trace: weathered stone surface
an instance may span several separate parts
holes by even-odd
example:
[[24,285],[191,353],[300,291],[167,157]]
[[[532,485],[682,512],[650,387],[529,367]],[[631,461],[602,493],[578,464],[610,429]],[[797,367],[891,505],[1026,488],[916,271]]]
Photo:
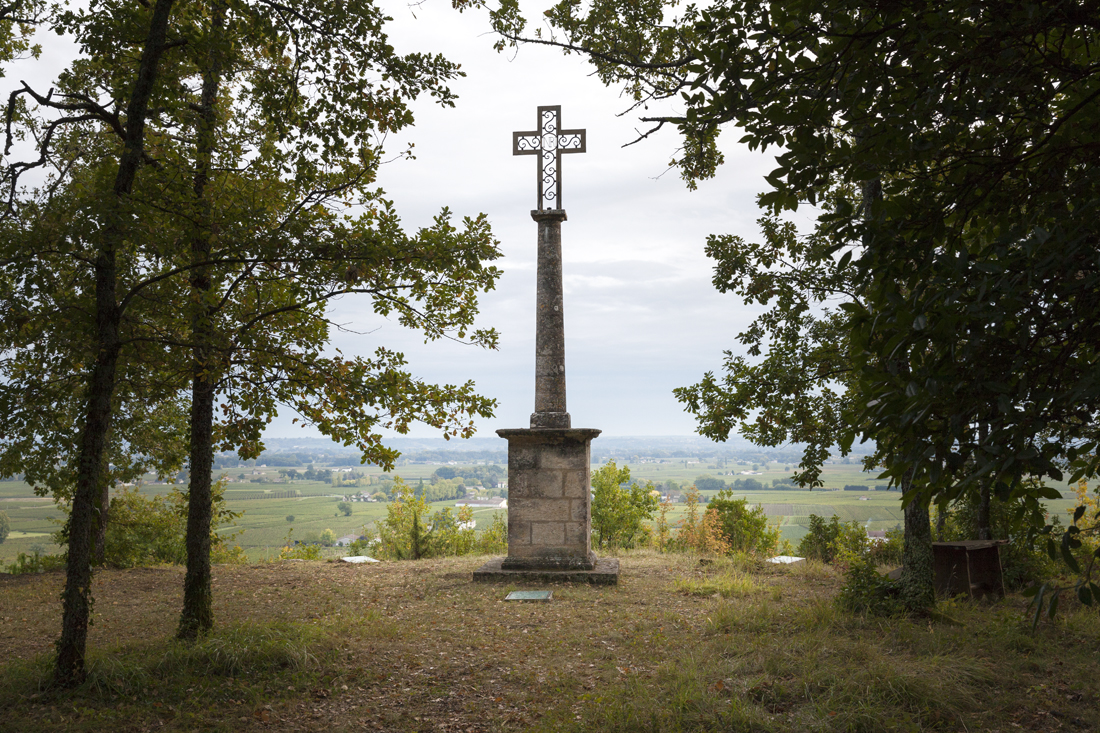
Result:
[[559,472],[553,471],[526,470],[522,471],[516,471],[514,476],[509,471],[509,494],[514,490],[521,496],[536,498],[550,498],[557,499],[563,496],[563,477]]
[[561,499],[521,498],[509,499],[509,514],[515,513],[525,521],[534,522],[562,522],[569,521],[571,517],[569,502]]
[[473,573],[473,581],[479,582],[522,583],[561,583],[568,582],[601,585],[616,585],[619,577],[619,560],[606,558],[597,560],[591,570],[569,569],[543,569],[531,568],[507,569],[502,567],[502,558],[496,558],[489,561]]
[[564,524],[564,542],[569,545],[578,545],[583,543],[585,538],[590,534],[587,522],[569,522]]
[[586,466],[583,470],[568,470],[563,472],[563,483],[562,496],[569,498],[582,499],[591,495],[590,469]]
[[508,523],[508,539],[509,547],[516,546],[525,546],[531,544],[531,539],[530,522],[517,521]]
[[[549,569],[592,568],[597,560],[591,550],[590,529],[590,442],[601,431],[586,429],[514,429],[497,431],[509,441],[509,555],[501,562],[504,569]],[[512,461],[512,455],[520,456],[521,460]],[[568,484],[570,496],[564,495]]]
[[565,346],[561,251],[561,224],[567,218],[564,210],[532,210],[532,218],[538,223],[536,327],[536,340],[535,411],[531,417],[531,428],[569,428],[571,423],[566,404]]
[[[532,522],[531,527],[532,545],[546,547],[546,546],[559,548],[566,544],[565,521],[549,521],[547,522]],[[575,540],[572,544],[578,544]]]
[[532,446],[517,446],[515,450],[509,449],[508,462],[509,475],[514,471],[520,471],[530,469],[536,469],[538,465],[539,452]]

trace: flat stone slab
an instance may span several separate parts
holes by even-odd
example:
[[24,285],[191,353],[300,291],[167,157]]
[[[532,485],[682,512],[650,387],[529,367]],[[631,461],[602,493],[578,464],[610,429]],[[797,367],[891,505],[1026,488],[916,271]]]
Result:
[[553,591],[513,591],[506,596],[504,600],[507,601],[532,602],[550,602],[552,599]]
[[596,567],[591,570],[525,569],[507,570],[500,568],[504,558],[493,558],[473,573],[473,582],[520,582],[543,583],[587,583],[595,585],[617,585],[619,577],[619,560],[614,558],[597,559]]
[[353,564],[376,563],[380,562],[379,560],[366,556],[349,556],[340,558],[341,562]]
[[791,556],[784,556],[780,555],[766,560],[766,562],[773,564],[795,564],[804,561],[804,558]]

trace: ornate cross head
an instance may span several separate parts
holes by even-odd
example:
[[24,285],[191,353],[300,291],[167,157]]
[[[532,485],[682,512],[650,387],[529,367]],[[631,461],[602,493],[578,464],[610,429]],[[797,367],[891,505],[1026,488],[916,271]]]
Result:
[[563,209],[561,187],[561,155],[565,153],[586,153],[586,129],[562,130],[560,124],[561,106],[538,106],[538,130],[513,133],[513,155],[540,155],[538,174],[538,210]]

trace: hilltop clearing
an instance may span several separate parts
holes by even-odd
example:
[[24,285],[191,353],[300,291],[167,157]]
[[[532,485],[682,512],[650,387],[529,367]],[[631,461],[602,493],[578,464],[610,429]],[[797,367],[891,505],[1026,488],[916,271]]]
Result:
[[621,554],[623,576],[619,587],[557,586],[551,603],[503,603],[512,586],[473,585],[470,573],[486,559],[476,557],[369,565],[297,562],[214,567],[214,599],[219,626],[211,637],[191,647],[171,640],[181,600],[182,567],[98,572],[88,684],[59,695],[37,686],[51,675],[50,656],[60,613],[61,574],[0,576],[0,728],[8,730],[226,730],[317,731],[682,730],[826,731],[869,730],[1069,731],[1100,729],[1100,683],[1095,675],[1100,623],[1095,613],[1067,603],[1057,621],[1030,632],[1019,596],[994,605],[945,602],[935,618],[885,620],[846,615],[831,602],[842,580],[831,568],[813,564],[780,568],[743,558],[715,559],[642,552]]

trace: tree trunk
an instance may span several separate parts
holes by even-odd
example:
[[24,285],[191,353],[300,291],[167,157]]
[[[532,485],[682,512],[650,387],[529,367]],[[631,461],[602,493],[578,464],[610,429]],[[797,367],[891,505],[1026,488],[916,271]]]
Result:
[[[903,567],[900,583],[902,601],[910,612],[920,612],[932,608],[935,603],[934,578],[934,563],[928,497],[923,495],[913,496],[904,509],[904,530]],[[903,495],[910,493],[913,473],[911,468],[904,476]]]
[[195,200],[197,225],[191,243],[192,272],[189,280],[193,292],[192,339],[192,397],[190,431],[190,465],[186,545],[187,557],[183,604],[177,635],[179,639],[192,640],[213,628],[210,550],[211,546],[212,502],[213,427],[215,392],[218,368],[212,319],[213,307],[208,301],[212,286],[211,267],[205,264],[211,256],[212,208],[206,194],[215,143],[217,97],[221,71],[218,50],[224,19],[224,4],[218,3],[213,7],[211,22],[211,50],[201,92],[196,151],[196,166],[193,189]]
[[96,356],[89,379],[89,396],[81,438],[76,486],[71,507],[66,585],[62,595],[63,605],[62,633],[57,643],[55,682],[61,686],[73,686],[83,681],[85,674],[84,663],[91,604],[91,550],[96,498],[104,483],[104,460],[111,421],[111,404],[121,343],[119,330],[121,317],[117,296],[117,254],[126,234],[125,212],[137,173],[143,158],[144,123],[157,72],[158,63],[163,50],[173,0],[156,0],[134,87],[126,112],[125,142],[114,184],[113,197],[94,266],[96,295]]
[[94,526],[94,532],[92,556],[92,563],[97,566],[101,566],[105,564],[106,535],[109,518],[109,495],[110,483],[107,476],[109,467],[103,467],[101,475],[102,479],[102,488],[97,499],[95,509],[96,520]]
[[[976,514],[977,540],[992,540],[991,517],[991,487],[989,478],[983,478],[979,490],[979,501]],[[988,436],[988,423],[982,421],[979,425],[979,437],[980,445],[984,445]]]

